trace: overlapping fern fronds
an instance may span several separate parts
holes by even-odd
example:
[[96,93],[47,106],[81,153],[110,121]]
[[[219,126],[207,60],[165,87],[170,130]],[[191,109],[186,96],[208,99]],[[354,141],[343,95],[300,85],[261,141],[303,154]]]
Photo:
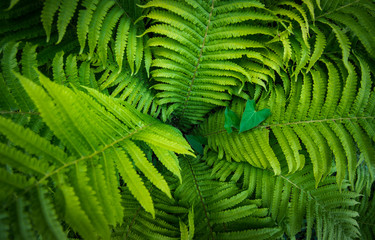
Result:
[[[18,224],[10,226],[12,234],[18,234],[16,229],[21,228],[20,234],[34,234],[31,229],[36,227],[42,235],[47,237],[58,233],[61,239],[61,226],[57,219],[63,219],[84,238],[93,239],[99,236],[105,239],[110,237],[109,225],[115,225],[122,222],[123,214],[118,186],[117,171],[132,194],[147,212],[155,214],[152,199],[136,170],[140,171],[158,188],[171,198],[170,189],[163,177],[147,158],[139,143],[143,142],[148,149],[152,150],[164,166],[181,179],[178,160],[174,152],[192,155],[190,148],[179,131],[137,111],[128,104],[101,94],[95,90],[86,87],[87,93],[70,89],[52,82],[40,74],[39,79],[41,86],[21,75],[16,74],[25,90],[35,104],[43,120],[53,132],[58,140],[59,145],[54,145],[31,130],[23,127],[5,118],[0,118],[0,131],[6,139],[6,143],[1,143],[1,163],[9,166],[12,171],[3,170],[2,184],[6,185],[9,190],[1,197],[5,202],[5,207],[15,206]],[[34,218],[27,213],[30,208],[39,209],[45,215]],[[35,208],[26,199],[35,195],[39,199]],[[57,207],[52,204],[52,196],[57,199]],[[47,196],[46,188],[50,189]]]
[[[174,106],[176,115],[180,118],[180,125],[186,127],[202,121],[205,114],[215,107],[227,105],[232,93],[240,91],[246,81],[264,86],[270,80],[273,72],[257,73],[251,70],[255,68],[260,69],[259,61],[271,69],[279,69],[282,64],[281,60],[273,51],[266,51],[265,42],[276,35],[276,27],[270,27],[270,23],[274,22],[278,19],[258,1],[243,2],[221,1],[161,1],[155,0],[147,3],[143,7],[152,9],[146,16],[156,21],[154,25],[148,28],[145,33],[154,33],[159,34],[148,41],[148,46],[152,47],[155,58],[152,63],[153,68],[152,75],[158,83],[153,87],[161,91],[157,95],[160,104],[169,104]],[[243,56],[253,65],[242,66],[240,60]]]
[[315,180],[312,172],[311,165],[307,166],[302,170],[292,174],[288,174],[288,169],[283,158],[282,169],[280,175],[274,175],[272,171],[256,168],[247,163],[228,162],[223,159],[219,159],[216,153],[210,152],[205,158],[206,163],[212,166],[213,171],[212,175],[223,181],[227,179],[238,182],[246,189],[248,189],[251,198],[261,198],[263,207],[269,208],[269,214],[282,228],[284,232],[288,237],[293,239],[302,229],[306,229],[306,239],[311,239],[313,235],[319,239],[351,239],[359,237],[360,233],[358,228],[359,226],[355,219],[358,215],[358,212],[349,209],[357,204],[356,200],[360,194],[348,190],[349,183],[343,183],[339,191],[335,182],[335,177],[331,176],[326,177],[315,189]]
[[[104,67],[106,66],[109,45],[113,50],[118,66],[118,71],[122,70],[125,55],[132,74],[137,73],[141,67],[143,60],[148,68],[151,60],[151,54],[149,49],[144,47],[144,42],[146,38],[137,37],[144,29],[143,23],[136,24],[136,20],[141,16],[141,9],[136,7],[139,1],[113,1],[85,0],[81,2],[78,0],[64,1],[46,0],[41,14],[41,18],[47,37],[48,43],[53,25],[54,16],[58,11],[57,21],[58,43],[62,40],[65,35],[67,27],[75,14],[78,14],[76,25],[77,36],[80,47],[80,53],[83,53],[87,44],[89,58],[93,57],[94,53],[98,55]],[[111,41],[113,35],[115,35],[115,40]]]
[[[201,127],[201,133],[208,138],[209,146],[218,152],[221,159],[224,153],[228,159],[248,162],[254,166],[262,168],[272,168],[277,175],[281,172],[280,163],[273,149],[273,144],[279,144],[288,162],[288,169],[292,173],[304,168],[307,155],[311,159],[317,184],[329,173],[333,158],[336,163],[337,171],[337,181],[340,186],[347,173],[349,179],[353,184],[357,162],[357,154],[361,155],[369,167],[375,165],[375,153],[374,146],[375,136],[374,132],[375,114],[374,110],[375,98],[375,92],[371,89],[373,85],[373,76],[366,61],[360,55],[352,58],[347,63],[351,71],[345,71],[345,64],[339,59],[321,59],[308,73],[304,71],[302,76],[291,87],[290,94],[286,95],[281,86],[276,86],[270,95],[260,100],[258,104],[260,109],[266,107],[271,110],[272,116],[261,126],[252,131],[240,134],[236,133],[228,134],[224,129],[224,110],[219,111],[212,115]],[[236,101],[232,106],[238,115],[244,110],[244,102]],[[301,152],[305,147],[308,155]],[[276,137],[276,142],[272,143],[272,137]],[[370,173],[374,174],[370,167]]]
[[265,239],[276,238],[281,235],[280,228],[276,226],[274,221],[269,217],[267,208],[262,208],[260,199],[248,200],[249,192],[246,190],[241,190],[232,182],[222,182],[214,180],[207,165],[202,161],[196,158],[184,158],[180,160],[183,178],[182,183],[175,191],[174,197],[179,203],[188,208],[194,207],[194,218],[195,228],[194,235],[196,239]]
[[[209,0],[40,0],[9,0],[0,2],[0,203],[0,239],[61,239],[72,238],[95,239],[275,239],[281,238],[334,239],[373,239],[375,159],[375,33],[375,5],[373,0]],[[223,106],[229,106],[241,119],[246,99],[255,99],[257,110],[269,108],[272,115],[260,125],[246,132],[228,134],[224,128],[225,116]],[[175,154],[194,155],[179,130],[162,122],[170,123],[180,128],[200,155],[196,158]],[[208,138],[208,146],[204,146],[203,137]]]

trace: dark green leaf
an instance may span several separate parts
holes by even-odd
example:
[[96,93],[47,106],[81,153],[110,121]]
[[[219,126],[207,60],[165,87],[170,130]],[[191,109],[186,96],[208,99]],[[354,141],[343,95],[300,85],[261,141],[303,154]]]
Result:
[[225,115],[225,121],[224,128],[228,131],[226,132],[231,133],[232,131],[232,127],[239,129],[240,127],[240,120],[238,116],[231,110],[227,107],[226,106]]
[[271,115],[271,113],[269,109],[263,109],[259,111],[255,111],[255,101],[253,100],[247,100],[247,101],[244,113],[243,113],[240,125],[240,129],[239,133],[249,130],[257,126]]
[[207,143],[207,138],[205,138],[201,136],[189,135],[185,135],[186,138],[189,143],[194,150],[200,154],[203,154],[203,145],[206,145]]

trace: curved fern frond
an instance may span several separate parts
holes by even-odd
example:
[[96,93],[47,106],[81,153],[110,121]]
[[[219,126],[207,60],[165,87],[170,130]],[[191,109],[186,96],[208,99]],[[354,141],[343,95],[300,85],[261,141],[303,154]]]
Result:
[[366,1],[358,1],[353,0],[349,1],[333,1],[333,3],[324,2],[323,9],[319,10],[317,8],[317,21],[327,24],[332,27],[336,34],[337,30],[339,24],[343,29],[348,28],[351,30],[351,34],[357,38],[370,56],[374,57],[375,52],[375,48],[374,42],[375,36],[372,34],[368,34],[368,30],[372,27],[368,23],[375,20],[375,16],[370,13],[374,11],[374,7]]
[[282,227],[285,234],[293,238],[304,228],[306,228],[306,239],[311,239],[314,228],[317,239],[332,238],[343,238],[351,239],[360,236],[358,224],[354,218],[358,216],[358,212],[349,209],[358,203],[355,200],[360,194],[347,190],[348,184],[344,183],[339,191],[335,182],[335,177],[330,176],[326,178],[315,189],[315,181],[311,166],[307,166],[301,171],[289,175],[286,165],[282,164],[282,171],[280,175],[274,175],[272,171],[256,168],[247,163],[228,162],[217,158],[217,153],[209,152],[205,158],[206,164],[212,166],[212,175],[224,181],[230,177],[232,181],[236,181],[249,191],[250,198],[258,198],[262,199],[262,206],[270,209],[269,215]]
[[[162,83],[156,84],[162,92],[157,95],[161,104],[176,105],[175,114],[180,116],[179,125],[186,127],[201,121],[204,115],[216,106],[226,106],[231,97],[229,93],[232,85],[228,80],[233,81],[236,86],[242,86],[247,82],[255,83],[265,87],[268,78],[262,78],[252,77],[249,71],[235,60],[246,57],[257,63],[259,59],[270,59],[270,53],[252,51],[258,48],[265,48],[265,43],[276,35],[276,28],[266,27],[268,23],[274,22],[278,19],[271,13],[264,9],[264,5],[257,1],[245,2],[216,2],[204,3],[196,1],[177,2],[169,1],[155,1],[147,2],[143,7],[152,9],[145,17],[155,20],[156,24],[147,29],[144,34],[155,33],[159,35],[150,39],[148,43],[152,48],[156,57],[152,64],[156,69],[151,72],[155,80]],[[213,76],[220,76],[220,83],[207,82]],[[268,66],[276,65],[271,59],[268,63],[261,61]],[[163,76],[168,76],[173,79],[167,82]],[[199,90],[203,88],[203,84],[205,89],[204,93]],[[200,105],[202,111],[196,111]]]
[[[289,171],[293,172],[304,167],[306,156],[311,159],[317,184],[329,173],[332,160],[335,160],[337,168],[337,181],[340,186],[348,170],[349,180],[353,183],[357,163],[356,148],[362,154],[366,163],[369,167],[375,164],[374,157],[373,126],[375,118],[373,112],[365,112],[366,105],[371,104],[369,97],[372,92],[369,87],[357,89],[357,85],[366,86],[372,82],[372,77],[369,73],[363,58],[358,57],[359,65],[355,68],[351,61],[346,62],[350,70],[347,77],[338,75],[339,71],[336,64],[343,65],[339,60],[321,62],[308,73],[304,73],[304,78],[297,81],[301,83],[293,87],[290,96],[286,96],[281,88],[276,88],[269,97],[262,99],[258,104],[261,108],[268,107],[271,111],[272,115],[264,124],[249,132],[238,134],[237,132],[229,134],[224,130],[224,110],[219,111],[210,117],[201,127],[200,132],[208,138],[209,147],[219,152],[219,157],[226,155],[227,159],[231,159],[248,162],[254,166],[262,168],[272,168],[276,174],[280,174],[279,161],[274,152],[274,147],[272,143],[274,136],[280,145],[288,162]],[[244,110],[244,103],[234,102],[232,106],[238,115]],[[356,71],[363,72],[359,81],[356,76]],[[303,145],[306,147],[308,155],[302,153]],[[343,86],[338,85],[339,82],[345,82]],[[324,73],[328,68],[328,76]],[[358,102],[365,104],[360,106]],[[285,109],[279,108],[285,105]],[[295,102],[299,102],[298,107]]]
[[[183,154],[193,155],[190,147],[184,139],[179,131],[139,112],[128,104],[106,96],[92,89],[87,88],[88,94],[78,90],[73,90],[50,81],[44,76],[39,73],[39,80],[44,88],[21,75],[16,74],[26,91],[37,107],[43,120],[55,134],[67,151],[66,156],[61,150],[33,132],[16,125],[10,121],[2,118],[3,125],[1,132],[12,144],[8,146],[1,144],[1,162],[15,169],[21,174],[37,180],[17,193],[21,197],[38,187],[46,187],[53,181],[57,189],[53,189],[53,194],[64,208],[63,218],[73,229],[86,238],[100,236],[107,240],[110,235],[109,224],[115,225],[122,221],[122,210],[115,171],[118,171],[122,179],[143,208],[154,216],[154,206],[149,192],[143,183],[137,169],[144,173],[146,177],[166,194],[171,197],[169,188],[164,179],[144,155],[145,147],[140,148],[139,141],[144,142],[149,148],[161,151],[172,151]],[[163,158],[163,162],[168,161],[168,169],[172,169],[175,175],[180,176],[178,163],[172,158]],[[62,211],[50,206],[46,211],[45,221],[53,215],[53,211]],[[30,137],[30,142],[24,142],[20,140],[21,135]],[[26,216],[31,225],[37,225],[39,220],[33,220]],[[13,199],[8,199],[6,206],[13,203]],[[56,156],[55,151],[62,154]],[[9,124],[14,127],[8,129]],[[13,143],[20,147],[13,147]]]
[[[234,183],[216,181],[210,176],[208,166],[203,162],[198,159],[190,158],[180,158],[183,178],[182,185],[178,186],[175,192],[175,198],[184,205],[194,207],[194,220],[195,226],[194,237],[201,239],[240,239],[261,239],[276,238],[280,236],[280,228],[276,226],[271,218],[267,217],[268,213],[268,209],[260,207],[262,202],[259,199],[249,200],[248,197],[249,192],[240,190]],[[246,225],[255,227],[244,227]],[[239,228],[240,224],[243,227]]]

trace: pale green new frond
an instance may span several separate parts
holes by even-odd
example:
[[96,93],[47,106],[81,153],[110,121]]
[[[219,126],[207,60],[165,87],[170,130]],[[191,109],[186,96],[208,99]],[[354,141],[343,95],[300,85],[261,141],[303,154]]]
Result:
[[[118,182],[116,178],[116,169],[120,174],[121,178],[145,210],[155,216],[154,206],[149,191],[144,185],[135,168],[139,169],[154,184],[171,197],[168,185],[156,168],[145,158],[143,151],[135,140],[141,140],[150,145],[163,164],[176,175],[181,177],[177,159],[173,152],[184,154],[193,155],[192,150],[179,131],[139,112],[130,105],[100,93],[92,89],[86,88],[89,95],[76,89],[72,90],[67,87],[52,82],[42,74],[39,75],[40,86],[21,75],[17,74],[24,87],[37,106],[41,116],[67,150],[67,154],[63,154],[60,149],[48,143],[29,130],[16,125],[8,120],[4,119],[4,124],[8,122],[15,128],[11,131],[4,127],[5,136],[10,135],[9,140],[39,157],[40,162],[33,158],[12,147],[1,144],[2,163],[13,167],[19,171],[32,174],[38,178],[38,183],[53,179],[59,174],[57,188],[70,197],[69,204],[65,198],[64,206],[72,212],[65,213],[65,219],[72,228],[84,236],[92,236],[96,234],[101,237],[107,239],[110,235],[109,224],[115,225],[121,221],[123,215],[119,201]],[[50,167],[45,164],[50,159],[56,159],[60,162],[51,161],[56,167]],[[22,142],[19,135],[27,136],[31,142]],[[79,221],[75,219],[75,214],[83,214]],[[62,130],[64,125],[72,125],[69,129]],[[50,151],[61,152],[59,157]],[[110,197],[100,194],[104,190]],[[65,174],[69,173],[69,179]]]

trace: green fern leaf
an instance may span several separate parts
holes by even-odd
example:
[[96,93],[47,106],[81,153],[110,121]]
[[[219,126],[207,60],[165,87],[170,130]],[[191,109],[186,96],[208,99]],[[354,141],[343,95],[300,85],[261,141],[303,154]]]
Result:
[[38,81],[38,75],[35,69],[38,66],[37,57],[36,51],[37,45],[32,45],[28,43],[27,42],[24,48],[23,48],[21,64],[22,64],[22,74],[24,75],[33,81]]
[[77,7],[78,3],[79,0],[65,0],[61,2],[59,9],[59,14],[57,22],[57,28],[59,35],[57,42],[58,43],[60,43],[64,35],[65,35],[66,29],[74,14]]
[[30,153],[35,154],[42,156],[49,161],[53,160],[52,161],[59,164],[63,164],[65,162],[66,154],[59,148],[52,145],[45,139],[41,137],[29,129],[26,129],[8,119],[4,118],[0,116],[0,132],[6,136],[11,141],[15,144],[25,149]]
[[100,1],[96,8],[95,12],[92,16],[92,21],[90,22],[88,34],[88,41],[89,51],[90,51],[89,55],[91,58],[97,45],[100,33],[101,28],[105,17],[108,13],[108,11],[112,8],[115,3],[114,1]]
[[65,84],[66,79],[65,72],[63,68],[64,64],[63,59],[64,61],[63,54],[64,56],[64,52],[60,52],[55,55],[55,56],[52,63],[53,72],[53,76],[56,82],[60,84]]
[[325,36],[319,29],[314,26],[311,26],[311,28],[316,34],[316,39],[314,47],[314,51],[309,61],[309,64],[306,71],[309,72],[309,71],[312,67],[319,59],[322,55],[324,51],[326,44],[326,40]]
[[44,6],[41,15],[41,20],[47,36],[47,40],[46,40],[48,43],[50,39],[51,29],[52,24],[54,16],[57,10],[58,10],[61,3],[61,0],[56,0],[58,1],[52,0],[47,0],[44,2]]
[[36,239],[35,236],[32,231],[32,228],[28,214],[25,210],[25,205],[27,205],[27,201],[26,203],[22,198],[18,198],[16,204],[16,216],[18,229],[19,233],[18,231],[17,236],[23,239]]
[[130,26],[130,19],[123,16],[120,20],[119,26],[117,30],[115,45],[115,49],[116,61],[119,67],[119,71],[121,71],[122,67],[124,52],[127,45],[128,37]]
[[131,26],[129,32],[126,50],[126,54],[131,72],[133,75],[135,72],[135,62],[137,53],[137,43],[139,42],[137,39],[137,31],[135,26]]
[[100,0],[85,0],[82,4],[82,5],[87,8],[84,10],[80,10],[79,12],[79,16],[77,22],[77,36],[81,47],[80,49],[80,53],[81,55],[85,47],[86,42],[86,38],[89,31],[89,25],[92,19],[95,8],[99,1]]
[[132,165],[127,155],[124,153],[119,152],[118,154],[116,163],[120,173],[124,180],[127,184],[130,190],[135,197],[140,203],[145,210],[150,213],[154,218],[155,216],[155,212],[152,201],[151,197],[147,189],[144,185],[142,181],[134,169],[131,165]]
[[74,226],[74,230],[80,233],[84,238],[88,238],[92,239],[96,238],[96,233],[95,229],[86,213],[82,208],[78,198],[73,188],[69,186],[64,185],[60,187],[61,193],[61,200],[64,204],[65,208],[64,217],[68,223],[72,226]]
[[98,41],[98,53],[99,57],[102,61],[102,62],[105,68],[106,65],[107,57],[107,46],[110,39],[111,38],[113,29],[121,16],[123,15],[123,11],[119,8],[112,8],[107,15],[104,20],[103,23]]
[[52,204],[50,200],[46,195],[46,190],[42,187],[38,185],[36,193],[36,197],[37,201],[32,205],[33,207],[32,211],[34,212],[32,219],[38,229],[40,229],[40,233],[47,238],[60,239],[66,239],[66,235],[63,231],[62,227],[58,220],[57,215]]
[[123,145],[129,155],[133,161],[136,167],[141,170],[150,181],[163,192],[169,197],[172,197],[167,183],[157,170],[154,167],[147,159],[141,149],[138,148],[134,143],[129,140],[128,141],[124,141]]

